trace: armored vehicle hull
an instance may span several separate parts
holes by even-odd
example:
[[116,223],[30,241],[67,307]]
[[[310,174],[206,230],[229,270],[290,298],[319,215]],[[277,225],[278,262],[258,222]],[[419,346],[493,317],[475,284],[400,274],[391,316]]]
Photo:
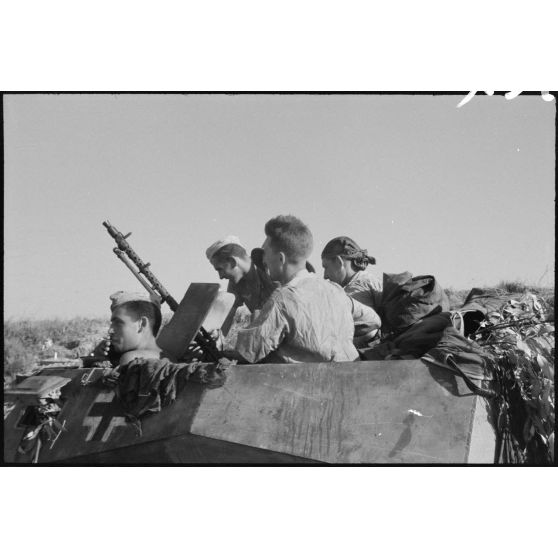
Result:
[[[415,360],[395,361],[232,366],[223,387],[211,390],[197,384],[187,384],[173,404],[141,421],[141,431],[125,419],[114,392],[95,383],[104,369],[47,369],[40,374],[72,379],[61,388],[63,407],[57,419],[65,427],[53,445],[45,444],[41,449],[38,463],[87,464],[402,464],[490,463],[494,462],[495,434],[489,422],[485,401],[468,390],[462,379],[447,370]],[[4,421],[4,460],[8,463],[25,463],[31,460],[30,455],[18,453],[17,449],[26,428],[22,421],[27,408],[27,402],[19,401]],[[89,382],[83,385],[84,373]]]

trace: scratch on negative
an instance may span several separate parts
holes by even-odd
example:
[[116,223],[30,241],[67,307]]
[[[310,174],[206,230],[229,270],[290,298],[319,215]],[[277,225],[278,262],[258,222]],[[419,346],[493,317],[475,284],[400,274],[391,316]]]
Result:
[[409,409],[408,412],[410,414],[414,414],[414,415],[426,418],[433,418],[433,415],[424,415],[419,411],[413,409]]

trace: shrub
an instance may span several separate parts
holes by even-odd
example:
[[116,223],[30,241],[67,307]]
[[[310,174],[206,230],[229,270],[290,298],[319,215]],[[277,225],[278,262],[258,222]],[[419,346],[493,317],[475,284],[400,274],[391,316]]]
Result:
[[523,293],[527,291],[528,287],[523,283],[519,281],[500,281],[496,287],[496,288],[504,291],[511,294]]
[[[107,332],[108,321],[101,319],[75,318],[68,320],[55,319],[49,320],[9,320],[4,322],[4,378],[9,381],[14,378],[16,374],[29,374],[38,358],[53,357],[55,352],[61,358],[72,358],[87,354],[98,340]],[[47,340],[53,341],[46,349],[44,345]]]
[[4,341],[4,383],[14,381],[16,374],[30,374],[35,364],[35,351],[34,347],[30,347],[21,340],[16,337],[10,337]]

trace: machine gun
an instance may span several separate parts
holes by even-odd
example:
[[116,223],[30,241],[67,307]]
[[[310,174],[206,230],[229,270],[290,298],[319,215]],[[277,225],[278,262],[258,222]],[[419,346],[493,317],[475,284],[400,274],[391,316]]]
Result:
[[[110,235],[116,241],[117,247],[112,249],[116,255],[130,270],[138,280],[150,294],[161,299],[161,301],[167,303],[171,310],[175,312],[179,306],[178,302],[174,299],[162,284],[149,269],[151,263],[144,263],[137,253],[130,246],[126,239],[131,236],[131,232],[125,235],[107,221],[102,223]],[[201,326],[195,336],[195,342],[203,352],[205,356],[216,363],[222,356],[214,340],[208,332]]]

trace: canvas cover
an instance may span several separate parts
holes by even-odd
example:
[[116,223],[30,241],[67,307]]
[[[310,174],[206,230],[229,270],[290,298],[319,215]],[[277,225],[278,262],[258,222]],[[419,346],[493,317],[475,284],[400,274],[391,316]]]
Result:
[[400,274],[383,274],[383,293],[381,310],[382,330],[385,334],[399,334],[423,318],[443,312],[447,312],[450,308],[449,299],[440,285],[433,276],[428,275],[413,277],[408,271]]

